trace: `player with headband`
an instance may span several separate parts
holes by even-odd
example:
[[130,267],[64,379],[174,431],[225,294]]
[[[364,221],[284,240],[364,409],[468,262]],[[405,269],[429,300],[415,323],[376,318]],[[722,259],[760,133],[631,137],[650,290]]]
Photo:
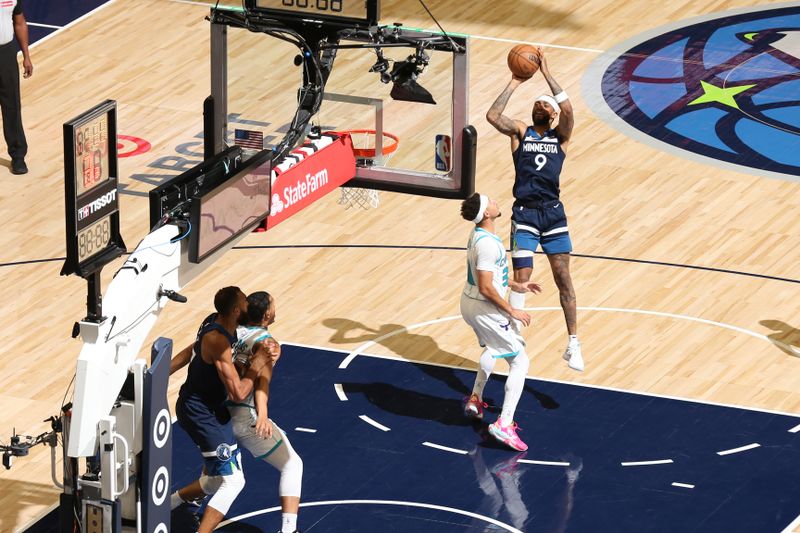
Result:
[[279,491],[282,514],[281,533],[293,533],[298,531],[297,523],[302,485],[303,461],[292,446],[285,432],[268,417],[268,404],[270,384],[274,374],[274,368],[280,356],[280,347],[267,328],[274,323],[276,315],[275,298],[263,290],[250,294],[247,298],[248,305],[246,315],[242,323],[237,329],[238,342],[233,347],[234,362],[241,373],[245,373],[252,360],[260,356],[266,356],[268,362],[259,373],[252,394],[242,402],[228,400],[226,404],[231,414],[233,430],[238,442],[256,458],[265,461],[280,472]]
[[467,416],[481,420],[486,406],[482,399],[483,391],[497,359],[504,359],[509,365],[509,374],[506,380],[504,400],[501,414],[495,422],[489,425],[489,433],[499,441],[518,451],[525,451],[528,447],[518,436],[514,414],[523,390],[529,367],[529,360],[525,350],[525,342],[519,331],[518,323],[529,325],[531,316],[523,310],[513,308],[506,300],[506,293],[509,286],[520,293],[541,291],[539,285],[533,282],[517,283],[508,279],[508,266],[505,249],[501,240],[495,233],[495,220],[501,216],[497,203],[486,196],[476,193],[461,203],[461,217],[475,224],[467,245],[467,278],[460,301],[461,313],[466,323],[473,328],[483,350],[471,396],[467,400],[464,410]]
[[[514,280],[523,283],[531,278],[534,254],[540,243],[549,261],[558,290],[568,332],[568,344],[563,356],[573,370],[583,371],[584,365],[580,343],[577,334],[577,310],[576,297],[569,269],[570,253],[572,249],[564,206],[560,198],[560,177],[574,125],[573,107],[567,94],[554,79],[549,70],[545,56],[540,50],[540,69],[554,96],[544,94],[535,99],[532,111],[532,125],[508,117],[503,114],[512,93],[526,80],[512,75],[512,79],[487,112],[487,119],[496,129],[510,138],[516,176],[513,191],[515,199],[512,214],[511,245]],[[510,302],[515,309],[525,308],[525,294],[511,289]]]

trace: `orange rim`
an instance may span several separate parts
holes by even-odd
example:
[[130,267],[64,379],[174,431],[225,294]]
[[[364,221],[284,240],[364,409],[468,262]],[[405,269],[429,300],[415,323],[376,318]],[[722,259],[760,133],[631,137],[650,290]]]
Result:
[[[392,142],[383,146],[383,156],[393,153],[397,149],[399,142],[399,138],[397,135],[384,131],[383,134],[384,138],[389,138]],[[376,156],[376,148],[356,148],[354,145],[353,150],[355,157],[370,158]],[[376,130],[372,129],[354,129],[334,133],[351,135],[351,139],[354,134],[364,134],[376,136]]]

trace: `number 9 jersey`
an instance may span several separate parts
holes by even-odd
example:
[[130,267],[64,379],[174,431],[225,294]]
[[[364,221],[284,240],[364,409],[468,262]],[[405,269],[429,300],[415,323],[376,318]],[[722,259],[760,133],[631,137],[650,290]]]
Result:
[[[528,126],[522,140],[513,155],[516,173],[513,195],[524,206],[526,202],[537,203],[558,200],[560,193],[560,175],[566,155],[562,149],[554,129],[550,129],[540,136],[532,126]],[[535,207],[531,205],[526,207]]]

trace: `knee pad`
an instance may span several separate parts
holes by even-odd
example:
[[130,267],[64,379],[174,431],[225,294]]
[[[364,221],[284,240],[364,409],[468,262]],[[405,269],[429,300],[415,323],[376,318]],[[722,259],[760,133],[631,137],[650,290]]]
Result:
[[221,479],[217,490],[209,501],[208,505],[223,514],[227,513],[234,501],[245,485],[245,479],[241,468],[234,468],[233,473],[223,476],[212,476]]
[[285,464],[281,470],[281,474],[279,488],[279,495],[282,497],[286,496],[293,497],[300,497],[302,488],[303,462],[299,455],[292,450],[289,459]]
[[530,250],[525,250],[521,249],[512,251],[511,255],[512,259],[512,264],[515,270],[525,268],[533,268],[534,256],[534,252]]
[[199,479],[199,483],[202,490],[206,495],[212,495],[216,493],[220,487],[223,477],[218,475],[210,476],[203,474]]

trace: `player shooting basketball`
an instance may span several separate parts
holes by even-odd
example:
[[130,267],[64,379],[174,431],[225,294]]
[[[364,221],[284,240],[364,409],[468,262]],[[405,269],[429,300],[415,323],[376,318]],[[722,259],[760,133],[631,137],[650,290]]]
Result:
[[[533,57],[538,57],[541,72],[554,96],[545,93],[535,99],[532,110],[532,125],[507,117],[503,113],[513,92],[539,68],[535,61],[520,61],[521,53],[509,58],[509,65],[512,69],[512,79],[487,112],[487,120],[500,132],[510,137],[516,174],[513,192],[515,199],[512,212],[511,244],[514,281],[521,283],[528,281],[532,274],[534,253],[540,243],[549,261],[558,290],[569,337],[567,347],[563,355],[570,368],[581,371],[585,368],[577,333],[576,297],[569,269],[570,253],[572,249],[564,206],[560,198],[560,176],[574,124],[573,109],[567,94],[555,80],[549,70],[546,59],[541,50],[528,47]],[[522,309],[525,305],[525,294],[512,289],[509,301],[513,308]]]

